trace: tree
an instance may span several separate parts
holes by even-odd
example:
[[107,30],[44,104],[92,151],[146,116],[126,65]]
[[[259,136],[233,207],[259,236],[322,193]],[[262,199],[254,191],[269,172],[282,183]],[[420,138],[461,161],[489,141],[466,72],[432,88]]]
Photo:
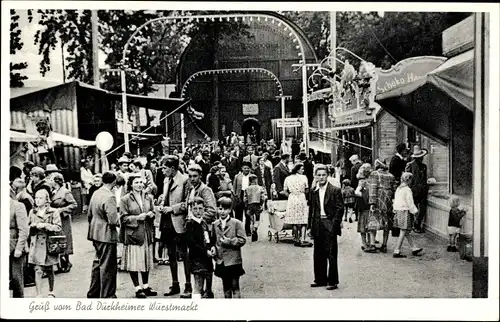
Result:
[[[386,12],[382,18],[377,12],[350,12],[336,12],[336,37],[337,47],[345,47],[364,59],[384,68],[389,67],[404,59],[417,56],[431,55],[442,56],[441,44],[441,33],[449,27],[466,18],[471,13],[433,12]],[[328,37],[330,37],[329,12],[298,12],[282,12],[282,14],[291,19],[302,28],[312,43],[317,55],[320,60],[327,56],[330,49]],[[358,68],[360,60],[347,53],[338,50],[337,57],[342,60],[347,59]],[[341,64],[336,65],[341,69]]]
[[[163,21],[150,24],[141,29],[132,40],[125,59],[122,63],[122,53],[126,42],[137,29],[146,22],[156,18],[172,15],[199,15],[217,13],[200,11],[192,12],[163,11],[99,10],[98,14],[99,22],[99,46],[107,55],[105,63],[113,69],[122,68],[133,71],[126,71],[127,93],[146,95],[156,89],[152,86],[156,83],[175,83],[176,75],[176,67],[182,53],[188,44],[191,37],[195,34],[204,34],[207,38],[216,22],[188,20]],[[60,40],[70,53],[66,58],[66,67],[69,71],[68,78],[89,83],[93,80],[91,34],[91,12],[87,10],[37,10],[40,17],[38,24],[44,27],[35,35],[35,44],[39,46],[39,53],[43,56],[40,65],[40,70],[43,76],[50,68],[50,53]],[[121,92],[121,83],[120,76],[115,73],[108,73],[104,70],[102,87],[110,91]],[[219,32],[231,35],[244,34],[246,27],[242,22],[232,22],[217,23]],[[137,107],[132,106],[129,110],[134,111],[139,115]]]
[[[208,35],[213,22],[178,20],[153,23],[143,28],[131,42],[124,64],[126,68],[137,69],[140,73],[127,73],[127,92],[139,94],[146,94],[154,90],[152,86],[155,83],[174,83],[176,66],[182,53],[192,36],[197,33],[204,33]],[[40,70],[43,76],[50,68],[50,51],[54,49],[59,41],[67,48],[69,54],[66,58],[66,67],[69,71],[68,78],[90,83],[92,79],[92,75],[91,14],[90,10],[38,10],[39,17],[38,24],[44,27],[35,35],[35,43],[39,48],[39,54],[43,55],[40,64]],[[136,29],[146,22],[155,18],[171,15],[202,15],[210,12],[198,11],[194,12],[186,11],[148,11],[100,10],[98,14],[99,22],[99,46],[107,55],[106,62],[112,69],[121,67],[122,53],[125,43]],[[219,29],[222,33],[233,34],[245,33],[245,26],[238,22],[224,22]],[[104,88],[115,91],[121,91],[119,77],[115,75],[104,74]]]
[[[20,17],[15,10],[11,9],[10,12],[10,55],[16,55],[17,51],[22,49],[24,44],[21,40],[21,30],[19,27],[19,23],[18,21]],[[25,62],[18,63],[14,63],[10,62],[10,87],[21,87],[25,85],[23,81],[29,78],[19,72],[27,68],[28,64]]]

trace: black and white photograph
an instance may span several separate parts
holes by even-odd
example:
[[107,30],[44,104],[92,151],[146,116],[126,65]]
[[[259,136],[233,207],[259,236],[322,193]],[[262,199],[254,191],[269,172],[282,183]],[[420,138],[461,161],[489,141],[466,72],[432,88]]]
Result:
[[[77,317],[128,318],[149,316],[179,318],[215,318],[215,312],[230,310],[217,318],[266,318],[258,312],[265,304],[275,313],[267,318],[339,319],[349,317],[325,315],[329,308],[364,319],[380,317],[373,309],[399,319],[426,318],[433,316],[418,299],[458,300],[447,304],[433,304],[437,319],[458,319],[465,310],[469,319],[498,320],[498,108],[498,4],[474,4],[400,3],[312,3],[92,2],[50,2],[6,1],[2,3],[2,214],[10,211],[10,219],[2,218],[1,275],[2,317]],[[273,302],[224,301],[232,299],[301,299],[273,309]],[[404,300],[365,306],[364,300]],[[473,316],[473,301],[460,303],[465,299],[481,299]],[[289,316],[300,308],[304,314]]]

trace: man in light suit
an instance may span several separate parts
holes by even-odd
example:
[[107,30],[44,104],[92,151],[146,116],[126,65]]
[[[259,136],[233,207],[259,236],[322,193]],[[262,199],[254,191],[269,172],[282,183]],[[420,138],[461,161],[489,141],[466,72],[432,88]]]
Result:
[[319,165],[315,171],[317,186],[312,190],[310,199],[308,227],[311,231],[311,235],[314,241],[314,249],[313,253],[314,263],[314,275],[315,279],[311,287],[325,287],[329,290],[334,290],[338,288],[339,279],[338,274],[338,253],[337,236],[341,236],[341,224],[344,208],[341,189],[332,185],[328,181],[328,171],[327,167],[323,165]]
[[192,291],[189,262],[185,232],[185,226],[187,214],[187,205],[186,200],[190,185],[188,178],[179,172],[179,165],[180,161],[178,157],[173,155],[168,155],[163,158],[161,162],[165,176],[164,187],[164,194],[160,197],[163,202],[163,206],[160,209],[162,215],[160,222],[161,242],[168,248],[169,263],[172,277],[172,285],[169,290],[163,295],[168,296],[179,294],[180,290],[178,274],[177,250],[183,258],[185,278],[185,289],[182,298],[190,298]]
[[259,157],[255,154],[255,150],[253,146],[249,146],[247,149],[247,153],[249,153],[243,158],[243,162],[250,162],[251,164],[251,169],[255,169],[257,166]]
[[91,284],[86,298],[116,298],[117,262],[117,248],[118,236],[119,216],[117,210],[117,203],[115,195],[113,191],[116,181],[116,175],[111,172],[105,172],[102,177],[103,186],[95,191],[90,201],[88,215],[89,227],[88,240],[92,241],[96,252],[96,256],[93,262],[91,277]]
[[290,154],[282,154],[280,162],[274,167],[273,172],[273,183],[275,186],[275,190],[278,196],[277,197],[278,200],[287,200],[288,198],[284,191],[284,187],[283,187],[285,179],[290,175],[290,171],[288,167],[288,164],[290,160]]

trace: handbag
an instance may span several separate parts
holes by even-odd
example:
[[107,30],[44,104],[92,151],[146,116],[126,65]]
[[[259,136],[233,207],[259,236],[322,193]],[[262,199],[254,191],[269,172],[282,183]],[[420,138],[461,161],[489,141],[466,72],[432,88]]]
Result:
[[396,227],[392,227],[391,230],[391,235],[394,237],[399,237],[400,235],[400,229]]
[[[48,236],[47,241],[47,253],[50,255],[58,255],[62,254],[66,251],[67,247],[67,238],[60,230],[59,232],[55,232]],[[54,214],[58,216],[59,216],[59,213]]]
[[380,211],[377,209],[373,210],[375,211],[370,210],[368,218],[367,229],[368,230],[372,231],[376,231],[380,229],[381,228],[381,224],[379,219],[380,217]]
[[67,247],[67,237],[64,235],[51,235],[53,236],[48,236],[47,241],[47,253],[51,255],[58,255],[62,254],[66,251]]

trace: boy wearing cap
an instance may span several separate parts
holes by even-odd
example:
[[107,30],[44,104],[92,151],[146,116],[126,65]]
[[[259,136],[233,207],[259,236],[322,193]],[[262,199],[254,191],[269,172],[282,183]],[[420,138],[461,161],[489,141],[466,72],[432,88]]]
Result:
[[257,241],[258,237],[257,230],[259,225],[260,219],[260,215],[267,196],[265,189],[261,186],[258,185],[258,179],[256,175],[252,174],[249,177],[249,184],[248,188],[244,192],[244,201],[245,207],[247,211],[247,219],[245,223],[246,232],[247,231],[251,230],[252,241]]

